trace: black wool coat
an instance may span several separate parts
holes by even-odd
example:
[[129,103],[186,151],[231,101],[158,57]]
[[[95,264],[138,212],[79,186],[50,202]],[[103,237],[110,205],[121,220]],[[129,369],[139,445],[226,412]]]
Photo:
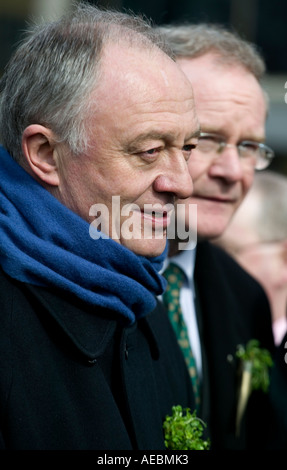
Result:
[[171,413],[172,405],[194,408],[190,382],[182,355],[166,315],[159,305],[152,313],[131,326],[125,326],[121,320],[111,312],[85,304],[68,294],[30,285],[13,280],[0,270],[0,449],[58,450],[164,450],[164,442],[162,424],[166,415]]
[[[261,347],[269,350],[273,357],[275,352],[272,331],[270,307],[266,296],[261,286],[250,276],[228,255],[224,251],[208,242],[199,242],[197,248],[194,277],[197,294],[197,309],[201,340],[203,359],[203,393],[201,416],[208,424],[209,433],[213,449],[218,450],[238,449],[247,450],[264,449],[282,444],[282,435],[273,405],[271,406],[270,393],[253,392],[248,403],[248,407],[241,425],[240,434],[236,434],[236,411],[238,400],[238,390],[240,366],[236,353],[238,345],[245,346],[250,339],[255,339],[259,340]],[[276,384],[271,381],[270,391],[276,395],[276,402],[281,396],[281,401],[287,409],[287,367],[285,363],[286,368],[281,367],[281,384],[285,382],[285,387],[279,384],[279,376]],[[278,359],[283,363],[283,355]]]

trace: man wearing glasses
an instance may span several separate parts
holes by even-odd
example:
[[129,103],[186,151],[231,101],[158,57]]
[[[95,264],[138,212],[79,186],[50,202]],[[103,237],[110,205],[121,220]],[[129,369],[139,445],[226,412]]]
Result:
[[[239,345],[246,345],[250,339],[258,339],[261,346],[272,351],[274,346],[272,334],[270,310],[267,299],[259,285],[228,256],[209,242],[223,233],[252,184],[255,170],[262,170],[268,167],[274,155],[273,151],[265,144],[265,124],[267,113],[267,99],[260,83],[265,70],[264,62],[253,46],[219,26],[203,25],[164,26],[160,27],[175,54],[176,60],[193,85],[196,107],[201,129],[201,135],[197,146],[188,164],[194,187],[192,196],[187,200],[178,202],[185,205],[186,231],[194,223],[189,217],[191,203],[197,205],[197,248],[193,250],[191,244],[181,251],[177,240],[170,240],[169,267],[174,264],[184,272],[184,279],[180,294],[181,309],[196,367],[189,367],[192,382],[196,370],[199,387],[198,414],[206,421],[213,449],[255,449],[263,445],[262,431],[268,435],[264,412],[268,406],[264,401],[268,396],[252,393],[239,427],[235,425],[238,406],[239,364],[235,353]],[[178,211],[177,222],[182,223],[182,212]],[[163,297],[168,309],[172,305]]]

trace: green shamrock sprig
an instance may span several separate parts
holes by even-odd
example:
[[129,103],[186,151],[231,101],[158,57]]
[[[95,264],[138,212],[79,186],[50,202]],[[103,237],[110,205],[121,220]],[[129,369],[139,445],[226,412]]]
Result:
[[273,361],[270,353],[267,349],[261,348],[258,340],[253,339],[249,341],[245,347],[239,344],[236,354],[237,357],[243,361],[243,363],[251,363],[251,390],[261,390],[266,393],[269,387],[269,368],[273,365]]
[[191,414],[189,407],[183,410],[181,406],[177,405],[172,407],[172,416],[166,416],[163,426],[164,431],[165,445],[167,449],[172,450],[208,450],[210,445],[209,440],[203,440],[202,437],[203,431],[206,426],[202,420],[196,416],[196,410]]

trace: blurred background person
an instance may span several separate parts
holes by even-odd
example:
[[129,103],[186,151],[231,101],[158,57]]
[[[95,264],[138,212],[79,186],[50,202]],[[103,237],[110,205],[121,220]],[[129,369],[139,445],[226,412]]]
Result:
[[259,281],[266,291],[271,307],[272,313],[274,337],[276,344],[280,343],[287,328],[286,312],[287,308],[287,178],[283,175],[267,170],[260,173],[256,173],[253,184],[245,199],[225,231],[215,242],[229,253],[253,276]]

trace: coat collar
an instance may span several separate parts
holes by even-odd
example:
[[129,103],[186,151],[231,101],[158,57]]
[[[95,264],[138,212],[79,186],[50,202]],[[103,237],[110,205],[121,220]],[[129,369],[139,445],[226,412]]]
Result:
[[[61,329],[77,348],[89,361],[93,361],[103,354],[113,337],[117,328],[124,330],[126,334],[132,333],[135,328],[135,324],[131,325],[123,323],[123,319],[114,312],[97,306],[90,305],[77,298],[62,292],[48,289],[47,288],[26,284],[25,287],[33,297],[35,302],[38,304],[36,308],[41,317],[52,317]],[[139,321],[140,326],[149,343],[153,357],[157,358],[159,354],[157,342],[153,329],[153,325],[151,319],[153,315],[149,315]]]

